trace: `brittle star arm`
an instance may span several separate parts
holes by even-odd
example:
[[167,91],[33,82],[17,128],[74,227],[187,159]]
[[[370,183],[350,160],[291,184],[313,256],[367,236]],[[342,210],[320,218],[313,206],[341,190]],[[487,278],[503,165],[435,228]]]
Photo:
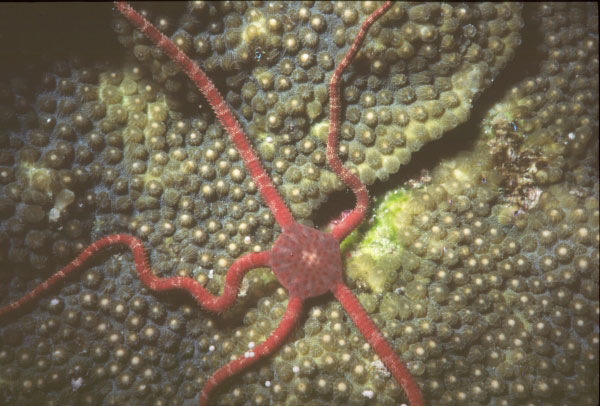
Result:
[[338,282],[332,291],[334,295],[342,305],[361,333],[393,376],[403,389],[408,399],[411,406],[424,406],[424,398],[418,385],[402,362],[377,328],[365,310],[349,288],[342,282]]
[[284,316],[277,327],[265,341],[247,353],[241,356],[220,368],[211,376],[202,389],[199,402],[200,406],[207,405],[212,391],[223,381],[251,365],[263,357],[269,355],[279,347],[291,332],[296,324],[301,313],[303,300],[298,297],[290,297]]
[[249,173],[257,185],[260,192],[279,225],[284,230],[294,221],[291,213],[264,170],[258,158],[240,125],[223,98],[212,82],[195,62],[194,62],[167,37],[128,4],[121,1],[116,1],[115,5],[122,15],[141,31],[145,35],[154,42],[156,46],[178,64],[182,71],[189,77],[204,96],[208,102],[240,154]]
[[214,296],[198,282],[191,278],[185,277],[179,277],[161,278],[154,275],[147,261],[147,255],[141,241],[135,237],[125,234],[115,234],[103,238],[91,244],[76,258],[60,270],[19,299],[5,306],[0,309],[0,317],[19,308],[35,299],[82,265],[97,252],[106,247],[116,245],[127,245],[133,253],[135,267],[141,281],[150,289],[156,291],[162,291],[176,289],[183,289],[188,291],[203,308],[215,312],[222,312],[231,306],[237,297],[242,278],[251,269],[264,266],[268,266],[270,255],[269,251],[246,254],[235,261],[229,269],[225,281],[224,292],[219,296]]
[[341,241],[362,222],[368,208],[369,198],[367,188],[357,176],[344,167],[337,153],[337,143],[340,123],[341,107],[339,93],[339,83],[343,72],[349,64],[357,52],[364,37],[369,27],[384,13],[392,6],[391,2],[387,1],[368,17],[361,26],[352,44],[342,60],[336,68],[330,79],[329,90],[330,120],[327,147],[327,159],[332,169],[344,183],[350,187],[356,197],[356,205],[349,215],[339,223],[333,227],[331,233],[336,240]]

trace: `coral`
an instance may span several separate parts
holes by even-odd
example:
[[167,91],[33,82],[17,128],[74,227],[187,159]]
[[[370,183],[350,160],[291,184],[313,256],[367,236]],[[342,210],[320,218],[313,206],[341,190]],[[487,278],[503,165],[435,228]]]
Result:
[[[445,362],[457,363],[456,355],[474,345],[485,348],[478,359],[491,358],[485,377],[509,381],[516,376],[496,376],[494,371],[498,364],[498,349],[507,356],[525,345],[536,355],[534,363],[547,365],[555,379],[568,379],[574,371],[557,368],[558,358],[565,357],[574,340],[593,352],[597,352],[598,325],[588,325],[595,317],[593,308],[598,309],[597,292],[597,271],[578,273],[574,252],[580,252],[581,265],[590,270],[598,263],[598,245],[588,238],[582,245],[575,230],[593,231],[598,239],[598,188],[595,182],[569,180],[544,188],[537,204],[526,210],[511,205],[511,193],[500,194],[490,193],[500,187],[504,179],[489,177],[485,183],[480,182],[482,175],[494,170],[496,156],[489,150],[487,139],[483,133],[471,150],[440,161],[432,172],[428,184],[392,191],[382,198],[374,212],[372,225],[363,235],[353,237],[358,241],[351,250],[347,263],[349,273],[357,279],[357,284],[385,294],[379,303],[379,312],[385,319],[405,323],[408,319],[415,327],[424,322],[435,325],[426,333],[409,339],[405,333],[400,335],[401,341],[425,343],[428,337],[443,341],[435,345],[458,351],[454,356],[444,351]],[[597,402],[598,394],[593,384],[598,376],[594,366],[589,369],[584,366],[577,377],[588,385],[576,399],[584,404]],[[534,398],[552,396],[563,401],[556,388],[549,383],[543,393],[532,391]],[[424,352],[418,357],[418,348],[414,347],[415,359],[437,363],[437,357]],[[464,196],[470,206],[466,209],[457,207],[449,196]],[[584,167],[596,160],[597,143],[584,157]],[[585,219],[573,227],[560,220],[579,215]],[[447,312],[458,312],[460,318],[448,325]],[[526,378],[531,383],[543,378],[536,376],[535,367]],[[582,321],[576,308],[587,309]],[[458,260],[447,261],[447,255],[459,256]],[[488,206],[485,211],[474,210],[482,204]],[[475,337],[469,327],[480,329]],[[506,389],[499,389],[492,394],[506,393]],[[585,365],[583,357],[573,361]],[[391,324],[384,332],[393,333]],[[389,267],[390,255],[396,258]],[[453,329],[440,335],[449,326]],[[392,281],[391,286],[380,281]],[[479,165],[473,167],[474,158]],[[418,314],[419,308],[427,310]],[[597,172],[590,177],[597,179]],[[510,368],[516,368],[511,360]]]
[[[197,45],[189,47],[190,54],[210,74],[218,69],[222,76],[219,83],[229,102],[241,110],[251,137],[259,143],[258,151],[296,216],[309,219],[313,211],[331,192],[342,189],[342,184],[312,152],[325,150],[326,136],[322,129],[327,124],[325,84],[335,61],[349,45],[357,24],[374,9],[374,3],[305,6],[291,3],[275,3],[271,6],[239,4],[235,5],[190,4],[179,24],[170,23],[168,32],[175,41],[183,36]],[[341,124],[343,137],[339,147],[343,161],[368,185],[377,180],[386,180],[403,165],[409,162],[412,153],[468,119],[474,101],[512,58],[521,41],[519,32],[522,27],[521,8],[518,4],[486,5],[407,5],[398,2],[374,27],[369,41],[348,70],[353,79],[344,91],[346,113]],[[179,83],[174,89],[186,87],[176,69],[166,72],[163,57],[137,57],[140,62],[148,66],[156,83]],[[295,186],[281,184],[274,172],[285,174],[298,167],[303,172],[308,165],[317,165],[319,170],[315,177]],[[117,31],[121,42],[127,46],[147,47],[145,39],[126,29],[120,22]],[[156,14],[157,21],[176,21],[174,10],[147,10]],[[294,153],[282,154],[283,161],[275,160],[271,149],[288,149]],[[319,40],[325,27],[332,29],[334,41]],[[213,26],[211,18],[224,13],[229,14],[222,23]],[[241,76],[245,70],[254,81],[242,84]],[[306,141],[315,144],[309,152],[303,147]],[[229,42],[227,38],[233,31],[239,40]],[[348,151],[366,158],[352,159]],[[270,147],[260,145],[265,139],[269,140]],[[275,55],[291,56],[280,61]]]
[[[389,183],[371,185],[371,192],[394,188],[396,210],[383,210],[343,245],[347,282],[397,352],[408,356],[411,373],[423,385],[424,395],[440,404],[597,404],[598,309],[597,144],[597,7],[592,4],[485,4],[473,5],[429,6],[397,4],[396,13],[374,25],[343,81],[340,155],[347,168],[362,166],[361,180],[390,178]],[[192,276],[217,295],[227,268],[241,253],[270,248],[279,231],[230,144],[208,110],[181,73],[118,18],[112,23],[125,47],[119,47],[109,29],[109,5],[86,6],[73,16],[61,7],[34,25],[34,13],[2,11],[0,19],[12,19],[17,28],[36,27],[38,35],[13,37],[27,58],[7,57],[0,94],[0,286],[4,303],[16,298],[64,264],[96,237],[116,232],[132,232],[148,246],[151,262],[160,276]],[[87,404],[194,403],[208,373],[266,338],[284,312],[287,297],[270,272],[252,270],[241,285],[239,302],[221,318],[200,313],[193,302],[168,294],[152,295],[131,274],[133,259],[126,254],[101,256],[82,274],[0,327],[1,397],[6,404]],[[319,222],[312,212],[341,185],[327,169],[325,147],[328,105],[326,81],[374,3],[308,3],[284,5],[197,2],[190,6],[146,6],[153,22],[198,54],[195,58],[213,79],[249,135],[269,174],[296,216]],[[393,405],[400,394],[336,301],[317,300],[305,323],[272,358],[215,393],[220,403],[243,404],[355,403]],[[451,129],[459,124],[436,119],[440,101],[444,118],[451,109],[472,111],[468,123],[430,143],[406,142],[429,124]],[[458,77],[487,63],[472,101],[457,94],[448,78]],[[57,28],[82,20],[87,26],[76,30],[79,42]],[[390,176],[409,161],[410,175]],[[490,55],[502,55],[506,62],[489,63]],[[65,49],[88,58],[65,58]],[[172,320],[180,320],[180,330],[170,328]],[[401,125],[416,127],[408,134]]]
[[[115,245],[127,245],[133,255],[136,270],[141,281],[151,290],[157,292],[182,289],[191,294],[199,304],[208,310],[222,312],[229,309],[238,295],[242,276],[251,269],[267,265],[272,267],[277,279],[289,292],[289,301],[282,319],[266,340],[254,348],[223,366],[211,375],[202,388],[199,405],[207,405],[211,394],[219,384],[278,349],[297,323],[305,298],[320,296],[329,291],[337,298],[367,341],[402,388],[411,405],[422,406],[424,401],[419,387],[399,358],[342,279],[342,267],[338,245],[340,240],[358,226],[364,218],[368,203],[368,193],[364,184],[344,167],[338,157],[336,147],[339,134],[339,78],[356,54],[369,27],[393,5],[388,1],[375,10],[362,24],[352,44],[330,80],[330,108],[331,122],[327,150],[327,159],[332,169],[341,180],[350,187],[356,196],[356,207],[327,234],[296,223],[283,200],[264,171],[246,135],[223,98],[210,79],[177,45],[128,4],[123,2],[115,2],[117,9],[164,53],[183,70],[204,96],[235,147],[235,155],[239,154],[247,170],[282,231],[271,250],[248,254],[237,259],[228,270],[222,296],[215,297],[200,283],[192,278],[181,276],[166,278],[157,277],[150,268],[142,242],[133,236],[125,234],[112,234],[89,245],[74,260],[20,298],[0,308],[0,317],[14,313],[75,271],[82,268],[90,258],[103,248]],[[119,321],[128,316],[125,303],[118,303],[111,308],[111,315]],[[119,90],[107,86],[103,97],[112,105],[120,100]],[[176,347],[178,340],[167,335],[160,338],[159,345],[167,350]],[[151,327],[144,330],[144,337],[154,344],[159,334]],[[129,374],[121,374],[118,386],[124,389],[130,386],[132,378]],[[150,107],[150,113],[166,118],[163,106]],[[145,165],[136,162],[131,168],[133,173],[145,173]],[[163,365],[165,369],[172,369],[174,358],[168,358]],[[153,140],[160,126],[151,126],[149,135]],[[117,357],[121,358],[126,349],[118,349]],[[116,116],[123,116],[122,109],[115,108]],[[43,244],[38,242],[27,244],[32,248]],[[83,380],[80,376],[76,380],[78,388]],[[216,185],[220,189],[226,189],[223,182]],[[59,358],[66,358],[61,349]],[[114,137],[119,144],[120,135]]]
[[[429,183],[414,188],[406,187],[383,196],[373,214],[375,221],[349,252],[348,271],[368,291],[385,294],[381,299],[372,295],[379,313],[386,322],[383,333],[398,337],[401,346],[408,348],[414,363],[420,363],[425,370],[415,375],[426,377],[429,383],[439,375],[437,363],[443,362],[447,371],[457,370],[460,363],[467,363],[467,371],[455,377],[456,383],[439,383],[440,389],[425,390],[433,403],[465,400],[485,404],[505,398],[512,404],[518,399],[531,400],[537,399],[556,404],[574,403],[591,405],[598,402],[597,380],[598,352],[598,243],[588,239],[581,243],[575,230],[592,231],[598,240],[599,192],[596,182],[563,181],[543,188],[537,204],[527,209],[512,206],[512,195],[508,189],[502,194],[489,193],[502,185],[503,179],[489,177],[486,183],[481,183],[481,175],[493,170],[497,159],[489,149],[487,137],[483,133],[471,150],[440,161],[432,172]],[[470,206],[457,217],[457,208],[450,196],[465,196]],[[559,220],[584,212],[585,220],[573,227]],[[585,166],[597,160],[597,142],[591,150],[582,156]],[[578,381],[580,392],[563,391],[563,384]],[[577,357],[563,367],[567,354]],[[578,261],[589,271],[576,271]],[[459,256],[458,260],[446,261],[446,255]],[[408,334],[408,324],[417,330],[416,334]],[[485,211],[474,210],[481,204],[488,206]],[[596,170],[591,179],[599,178]],[[389,267],[390,256],[396,257]],[[479,354],[470,355],[476,347]],[[397,333],[398,326],[406,326]],[[481,370],[474,376],[474,368]],[[470,378],[463,382],[461,376]]]
[[[517,84],[488,112],[482,123],[485,133],[489,138],[489,145],[495,157],[495,166],[503,177],[502,185],[512,192],[511,201],[524,209],[534,205],[538,198],[541,186],[556,183],[583,153],[594,133],[595,124],[589,116],[598,110],[598,95],[594,90],[598,81],[593,73],[596,69],[597,41],[590,37],[585,27],[587,18],[582,9],[572,8],[564,16],[562,6],[555,7],[545,6],[540,9],[536,18],[544,28],[540,54],[542,62],[537,67],[539,74],[531,76]],[[565,27],[563,21],[565,17],[570,25]]]
[[[598,92],[576,100],[559,92],[552,84],[569,81],[567,65],[558,65],[551,76],[545,70],[514,85],[484,113],[479,136],[468,150],[440,160],[424,181],[407,182],[405,187],[383,196],[373,214],[372,226],[361,236],[354,236],[355,244],[347,261],[348,273],[373,292],[385,294],[379,303],[379,313],[391,323],[382,330],[392,335],[396,324],[409,322],[419,330],[423,322],[431,326],[418,335],[408,335],[406,330],[399,336],[430,381],[439,374],[436,363],[445,362],[449,371],[456,371],[466,362],[466,372],[446,376],[439,389],[427,391],[433,403],[461,402],[461,397],[470,404],[497,404],[533,401],[555,404],[594,404],[598,402],[598,272],[598,200],[597,141],[590,141],[597,130]],[[597,40],[582,34],[586,21],[583,9],[570,9],[568,16],[572,28],[547,27],[553,19],[563,20],[562,5],[540,5],[535,17],[543,21],[546,42],[559,32],[566,40],[540,49],[542,70],[561,51],[574,65],[577,54],[589,68],[579,71],[597,86],[597,54],[585,51],[595,48]],[[445,350],[430,354],[427,342],[432,339]],[[583,266],[593,272],[577,272],[576,251]],[[537,83],[545,83],[535,95],[536,105],[529,96]],[[449,313],[457,313],[459,318],[450,321]],[[541,170],[554,176],[536,176]],[[565,366],[567,355],[576,356]],[[583,152],[577,140],[588,146]],[[390,268],[390,257],[396,258]],[[461,376],[469,378],[461,384]]]

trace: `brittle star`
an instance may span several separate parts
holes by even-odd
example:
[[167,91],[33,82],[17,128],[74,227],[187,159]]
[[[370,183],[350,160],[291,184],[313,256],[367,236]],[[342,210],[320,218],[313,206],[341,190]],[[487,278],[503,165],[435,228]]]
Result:
[[223,294],[214,296],[196,280],[188,277],[159,278],[154,275],[149,265],[146,252],[141,241],[133,236],[125,234],[109,235],[91,244],[74,260],[18,300],[0,309],[0,317],[21,307],[34,299],[81,266],[92,256],[105,247],[120,244],[127,245],[133,253],[135,267],[141,281],[154,292],[181,289],[188,291],[203,308],[215,312],[223,312],[236,301],[242,277],[250,270],[259,267],[270,267],[278,280],[288,291],[289,299],[286,311],[278,326],[263,343],[217,370],[208,380],[201,391],[199,405],[208,405],[211,392],[223,381],[276,350],[284,341],[298,322],[305,299],[331,292],[342,305],[354,323],[406,394],[411,406],[424,406],[424,400],[418,385],[352,292],[343,281],[339,243],[362,222],[368,209],[369,198],[366,187],[357,176],[344,167],[336,152],[340,117],[339,84],[342,73],[356,54],[369,27],[390,8],[392,3],[388,1],[372,13],[362,24],[352,44],[332,75],[329,86],[330,121],[327,145],[327,159],[331,168],[356,196],[356,204],[353,210],[342,219],[327,233],[297,223],[266,173],[240,125],[214,84],[196,64],[167,37],[128,4],[123,2],[115,2],[117,9],[164,53],[179,65],[181,69],[194,83],[207,100],[241,156],[248,171],[257,185],[262,196],[282,230],[270,251],[246,254],[235,261],[227,272]]

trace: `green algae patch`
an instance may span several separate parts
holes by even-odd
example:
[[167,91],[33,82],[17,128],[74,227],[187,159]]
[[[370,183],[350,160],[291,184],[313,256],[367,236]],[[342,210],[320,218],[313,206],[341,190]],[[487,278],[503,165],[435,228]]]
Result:
[[350,278],[368,286],[373,292],[378,294],[389,290],[397,278],[397,272],[401,264],[401,253],[402,249],[397,240],[397,223],[396,219],[398,214],[409,200],[409,196],[403,187],[386,193],[383,197],[375,200],[372,217],[367,224],[349,235],[341,244],[341,252],[347,252],[348,257],[346,261],[346,274]]
[[348,235],[340,244],[340,252],[343,254],[352,250],[360,243],[363,236],[364,230],[361,230],[361,228],[357,228]]
[[382,198],[377,200],[375,203],[374,213],[372,219],[372,225],[366,233],[362,244],[370,246],[380,244],[387,244],[387,241],[396,241],[397,228],[395,224],[395,219],[400,211],[401,212],[405,204],[410,200],[407,191],[403,188],[399,188],[388,193]]

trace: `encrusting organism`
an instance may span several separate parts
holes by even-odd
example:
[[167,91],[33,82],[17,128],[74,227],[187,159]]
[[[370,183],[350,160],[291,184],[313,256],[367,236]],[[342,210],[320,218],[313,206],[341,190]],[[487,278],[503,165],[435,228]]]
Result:
[[[200,394],[199,405],[208,405],[211,392],[220,383],[278,348],[296,325],[305,299],[331,291],[346,310],[361,333],[405,392],[411,406],[424,406],[424,400],[419,386],[343,280],[339,242],[363,221],[368,207],[368,191],[359,178],[344,167],[337,154],[340,115],[339,82],[343,72],[355,55],[369,27],[393,5],[388,1],[373,12],[363,23],[347,53],[335,70],[330,81],[330,121],[327,148],[327,159],[332,169],[356,196],[356,207],[332,228],[329,234],[297,223],[262,167],[244,132],[215,86],[199,67],[167,37],[125,2],[115,2],[117,9],[178,65],[195,84],[208,101],[236,148],[262,196],[282,230],[271,250],[246,254],[235,261],[228,271],[223,295],[214,297],[198,282],[191,278],[181,276],[162,278],[155,276],[150,268],[144,246],[136,237],[124,234],[113,234],[92,243],[77,258],[20,299],[0,309],[0,317],[35,299],[49,288],[83,265],[93,255],[104,247],[119,244],[127,245],[133,253],[136,269],[142,282],[153,291],[185,289],[205,308],[220,313],[231,306],[237,297],[242,277],[252,268],[270,266],[278,280],[288,291],[290,296],[286,311],[279,325],[264,342],[217,370],[206,382]],[[153,334],[147,331],[146,337]]]

